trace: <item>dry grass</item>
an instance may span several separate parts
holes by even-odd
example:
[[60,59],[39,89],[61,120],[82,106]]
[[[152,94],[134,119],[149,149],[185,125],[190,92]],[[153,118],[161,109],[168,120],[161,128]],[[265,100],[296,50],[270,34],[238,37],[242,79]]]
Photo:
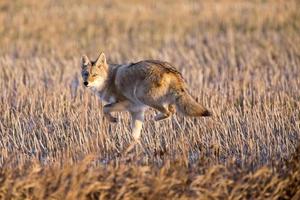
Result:
[[184,167],[183,163],[177,162],[167,162],[159,169],[152,166],[139,166],[122,163],[115,165],[99,166],[95,168],[90,165],[93,159],[88,157],[75,166],[67,165],[62,168],[55,166],[48,166],[32,165],[28,168],[24,168],[16,170],[11,170],[6,168],[0,171],[2,177],[1,184],[0,197],[5,197],[8,199],[23,199],[27,198],[32,199],[293,199],[300,199],[300,171],[299,167],[300,161],[299,153],[288,166],[288,173],[281,175],[266,167],[261,168],[252,173],[247,173],[234,167],[233,168],[217,165],[208,168],[199,163],[194,165],[190,168]]
[[[127,199],[178,199],[280,199],[299,198],[300,162],[296,152],[300,137],[300,24],[299,3],[295,1],[233,1],[229,0],[202,2],[190,1],[138,1],[134,0],[120,1],[57,1],[18,0],[0,2],[0,165],[0,197],[20,199],[98,199]],[[183,74],[190,86],[193,95],[213,111],[214,117],[210,119],[193,119],[176,116],[169,120],[158,123],[152,121],[154,111],[148,111],[142,136],[142,145],[128,156],[121,153],[132,141],[129,126],[129,117],[126,113],[118,115],[122,120],[118,125],[110,124],[103,120],[101,103],[81,86],[79,59],[84,52],[95,58],[100,50],[105,52],[110,62],[117,63],[130,62],[148,58],[165,60],[174,64]]]

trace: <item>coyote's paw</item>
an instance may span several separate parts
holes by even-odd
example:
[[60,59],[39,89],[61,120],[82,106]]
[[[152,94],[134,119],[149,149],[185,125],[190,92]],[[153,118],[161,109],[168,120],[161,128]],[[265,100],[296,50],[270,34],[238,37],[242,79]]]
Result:
[[176,108],[174,104],[169,104],[167,109],[163,107],[163,112],[161,112],[155,116],[154,120],[157,121],[163,120],[168,118],[176,112]]
[[167,117],[171,116],[163,113],[160,113],[158,114],[154,117],[155,122],[156,121],[160,121],[169,118]]
[[117,123],[118,122],[118,118],[114,117],[112,117],[109,121],[112,123]]
[[109,122],[113,123],[117,123],[118,122],[118,118],[114,117],[111,115],[106,115],[104,116]]

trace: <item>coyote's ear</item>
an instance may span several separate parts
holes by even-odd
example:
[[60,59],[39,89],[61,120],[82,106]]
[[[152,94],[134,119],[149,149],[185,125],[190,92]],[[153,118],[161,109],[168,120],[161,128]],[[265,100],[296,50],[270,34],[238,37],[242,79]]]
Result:
[[102,53],[104,52],[100,53],[99,57],[97,58],[95,66],[96,65],[97,66],[101,66],[106,64],[106,58],[104,53]]
[[81,61],[81,67],[83,68],[87,67],[90,63],[90,62],[89,58],[85,55],[83,55]]

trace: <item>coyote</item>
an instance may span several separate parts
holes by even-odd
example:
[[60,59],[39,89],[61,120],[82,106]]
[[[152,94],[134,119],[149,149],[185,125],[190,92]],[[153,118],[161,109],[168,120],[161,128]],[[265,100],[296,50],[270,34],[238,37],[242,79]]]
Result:
[[185,115],[197,117],[200,116],[209,116],[212,114],[204,107],[195,101],[188,91],[187,86],[181,74],[170,64],[166,62],[155,60],[144,60],[139,62],[127,64],[108,64],[104,53],[101,53],[96,61],[91,61],[86,55],[82,56],[82,63],[81,61],[83,83],[86,87],[91,89],[101,100],[107,102],[103,108],[104,116],[111,122],[117,122],[117,118],[111,115],[112,112],[129,111],[132,117],[132,134],[135,140],[139,140],[144,119],[144,112],[149,106],[160,112],[155,117],[156,122],[167,118],[174,114],[176,110]]

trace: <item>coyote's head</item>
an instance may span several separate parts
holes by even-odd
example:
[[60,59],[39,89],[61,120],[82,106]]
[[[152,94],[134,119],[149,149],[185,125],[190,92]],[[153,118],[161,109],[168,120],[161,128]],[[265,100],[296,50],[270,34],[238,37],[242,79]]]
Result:
[[81,64],[82,72],[83,84],[87,87],[94,89],[101,89],[104,85],[108,75],[108,64],[106,63],[106,59],[104,53],[101,53],[97,59],[97,60],[93,62],[89,60],[89,59],[86,55],[82,56],[82,60]]

